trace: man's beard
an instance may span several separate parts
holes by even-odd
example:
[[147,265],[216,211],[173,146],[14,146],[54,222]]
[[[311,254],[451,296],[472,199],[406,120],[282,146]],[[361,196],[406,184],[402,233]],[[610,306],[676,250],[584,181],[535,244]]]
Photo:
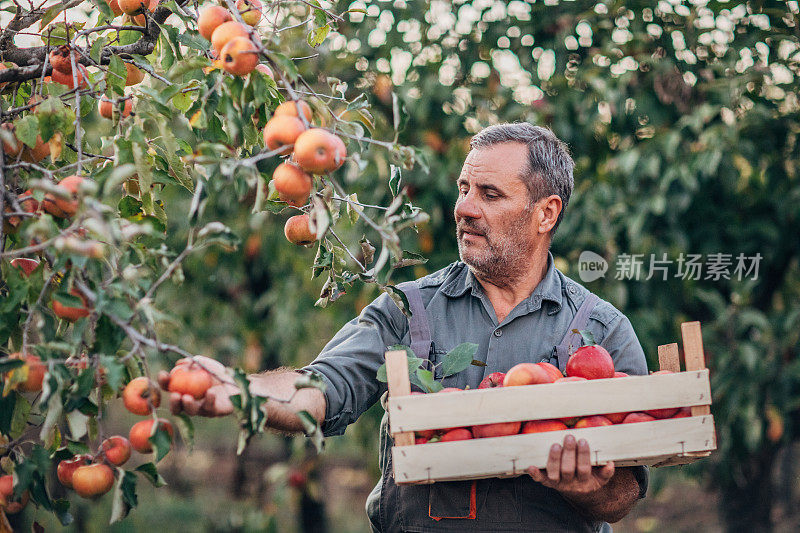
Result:
[[[464,219],[457,225],[457,240],[460,259],[467,264],[476,276],[498,286],[507,286],[520,277],[529,269],[534,243],[529,231],[530,214],[515,220],[504,235],[498,234],[486,227],[485,225]],[[463,241],[463,234],[465,230],[481,235],[485,240],[485,244],[478,243],[469,247]]]

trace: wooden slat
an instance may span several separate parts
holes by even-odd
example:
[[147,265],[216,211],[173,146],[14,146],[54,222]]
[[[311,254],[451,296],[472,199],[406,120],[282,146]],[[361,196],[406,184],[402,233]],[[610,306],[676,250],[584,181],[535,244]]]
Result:
[[[687,371],[706,369],[703,347],[702,335],[700,321],[681,323],[681,329],[686,367]],[[710,406],[706,405],[700,405],[692,407],[692,416],[705,415],[710,414]]]
[[707,369],[702,371],[596,380],[498,388],[398,397],[391,392],[388,402],[389,418],[392,432],[404,432],[491,423],[568,417],[710,404],[711,400]]
[[[410,396],[411,391],[408,370],[407,353],[403,350],[387,351],[385,355],[388,386],[389,398],[399,398],[405,396]],[[409,446],[415,443],[414,433],[402,431],[392,434],[395,446]]]
[[492,438],[397,447],[392,450],[396,481],[400,484],[525,474],[528,467],[541,468],[546,466],[550,445],[561,442],[568,433],[578,439],[585,438],[590,444],[593,465],[605,464],[609,461],[619,461],[623,464],[655,464],[664,462],[673,456],[711,450],[714,442],[714,424],[711,415],[648,422]]
[[680,372],[679,348],[677,343],[673,343],[669,344],[658,346],[658,354],[660,370],[668,370],[672,372]]

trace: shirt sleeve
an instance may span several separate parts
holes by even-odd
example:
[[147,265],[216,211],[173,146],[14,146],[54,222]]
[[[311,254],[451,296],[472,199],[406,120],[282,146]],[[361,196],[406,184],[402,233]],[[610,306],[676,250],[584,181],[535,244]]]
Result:
[[408,328],[406,318],[387,295],[383,294],[365,308],[357,318],[352,320],[339,330],[314,361],[304,368],[321,376],[326,385],[326,413],[322,429],[325,436],[342,435],[348,425],[356,421],[360,415],[376,402],[388,387],[376,378],[378,369],[385,361],[385,352],[388,347],[400,343]]

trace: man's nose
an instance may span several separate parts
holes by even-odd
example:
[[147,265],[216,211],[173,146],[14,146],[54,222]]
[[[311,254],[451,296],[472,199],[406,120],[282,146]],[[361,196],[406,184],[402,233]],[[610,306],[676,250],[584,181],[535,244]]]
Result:
[[469,218],[476,219],[481,217],[481,213],[473,195],[472,191],[470,191],[456,202],[455,209],[455,214],[456,218]]

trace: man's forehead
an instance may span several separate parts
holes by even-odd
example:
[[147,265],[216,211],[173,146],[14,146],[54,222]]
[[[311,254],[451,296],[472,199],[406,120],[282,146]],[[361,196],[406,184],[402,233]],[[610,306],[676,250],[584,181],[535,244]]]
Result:
[[524,170],[527,163],[527,149],[523,143],[509,142],[486,147],[474,148],[469,152],[463,164],[460,178],[465,179],[482,177],[493,181],[513,178],[518,179]]

